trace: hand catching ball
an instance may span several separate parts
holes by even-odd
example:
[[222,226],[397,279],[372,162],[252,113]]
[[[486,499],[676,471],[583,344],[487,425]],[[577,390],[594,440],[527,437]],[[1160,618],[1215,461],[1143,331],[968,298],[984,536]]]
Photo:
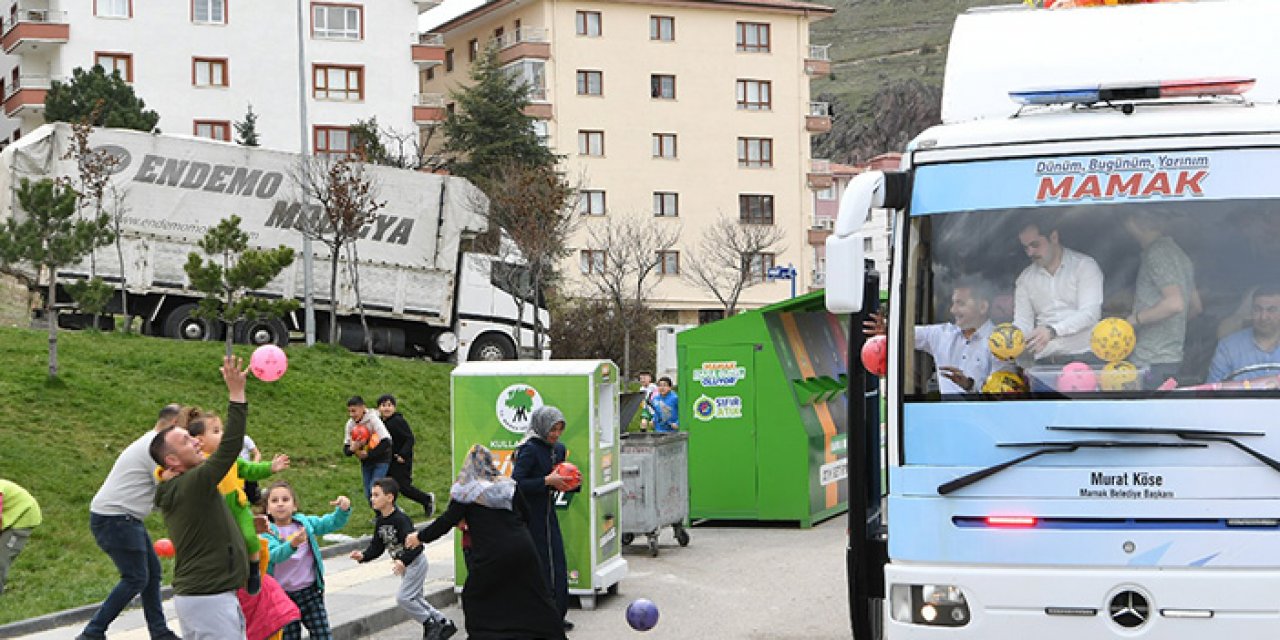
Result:
[[580,470],[573,464],[567,461],[560,463],[553,468],[553,473],[566,478],[568,485],[566,490],[571,491],[580,487],[582,478]]

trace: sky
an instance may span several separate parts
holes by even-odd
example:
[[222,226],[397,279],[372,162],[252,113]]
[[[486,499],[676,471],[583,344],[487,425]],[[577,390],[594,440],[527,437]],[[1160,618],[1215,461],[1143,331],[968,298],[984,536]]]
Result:
[[484,4],[485,0],[446,0],[438,6],[419,16],[419,27],[421,32],[426,32],[441,24],[478,6]]

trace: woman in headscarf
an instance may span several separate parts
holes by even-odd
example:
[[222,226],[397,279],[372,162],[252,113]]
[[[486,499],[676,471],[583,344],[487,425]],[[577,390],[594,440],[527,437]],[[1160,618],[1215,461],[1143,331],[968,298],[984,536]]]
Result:
[[526,526],[528,511],[522,499],[517,495],[515,482],[498,472],[491,451],[480,445],[474,445],[465,458],[458,476],[450,491],[450,502],[445,512],[431,524],[406,538],[405,546],[411,548],[436,540],[465,519],[470,534],[471,548],[467,577],[462,592],[462,605],[468,637],[476,640],[497,639],[538,639],[561,640],[565,638],[560,615],[551,599],[534,545]]
[[[528,506],[530,514],[528,527],[541,561],[542,572],[562,619],[567,612],[568,602],[567,569],[563,542],[554,504],[553,490],[564,491],[569,488],[568,479],[553,472],[553,467],[566,459],[565,446],[558,441],[565,428],[565,417],[557,407],[547,405],[539,408],[532,414],[528,432],[516,451],[512,476]],[[565,629],[573,629],[573,624],[566,619],[562,622]]]

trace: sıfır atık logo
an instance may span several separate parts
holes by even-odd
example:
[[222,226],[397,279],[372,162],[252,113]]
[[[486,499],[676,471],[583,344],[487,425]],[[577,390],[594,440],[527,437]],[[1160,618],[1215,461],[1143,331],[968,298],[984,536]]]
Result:
[[524,384],[515,384],[507,387],[499,394],[496,403],[496,415],[502,425],[508,430],[514,433],[523,434],[527,432],[533,412],[544,405],[543,401],[539,393],[531,386]]

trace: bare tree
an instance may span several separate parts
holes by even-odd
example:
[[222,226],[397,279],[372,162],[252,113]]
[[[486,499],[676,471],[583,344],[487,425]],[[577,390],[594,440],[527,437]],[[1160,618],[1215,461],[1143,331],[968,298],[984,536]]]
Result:
[[784,250],[781,241],[785,236],[782,228],[771,224],[756,224],[741,222],[731,215],[722,215],[713,225],[705,229],[700,238],[696,251],[689,251],[684,274],[699,287],[713,295],[724,307],[726,316],[735,314],[738,300],[744,290],[764,281],[764,256],[778,253]]
[[[304,199],[316,206],[315,214],[304,214],[299,217],[298,226],[303,233],[326,245],[330,254],[330,286],[329,343],[337,344],[338,273],[344,247],[355,242],[364,227],[373,221],[378,211],[386,205],[386,200],[378,201],[376,184],[363,163],[348,158],[336,159],[324,156],[304,157],[294,179],[303,193]],[[366,329],[364,336],[367,349],[372,349],[372,337]],[[363,306],[359,307],[361,322],[367,327]],[[355,285],[357,299],[359,299],[358,285]],[[357,265],[352,263],[349,268],[356,269]]]
[[[75,161],[78,170],[71,184],[79,196],[78,209],[81,219],[97,220],[106,214],[110,223],[102,228],[103,244],[114,241],[120,273],[120,288],[122,309],[126,315],[125,328],[129,332],[132,318],[128,313],[127,283],[120,232],[121,220],[123,216],[125,193],[112,184],[111,178],[119,169],[122,160],[104,149],[91,147],[89,139],[93,132],[93,124],[105,107],[103,100],[99,100],[91,114],[71,123],[72,133],[69,146],[62,158]],[[109,302],[114,287],[105,283],[96,273],[96,252],[90,252],[90,279],[67,286],[68,290],[85,312],[93,316],[95,328],[99,325],[99,317]]]
[[[537,300],[537,293],[558,277],[558,265],[568,254],[568,240],[580,220],[575,211],[576,191],[554,167],[507,162],[498,167],[478,185],[488,198],[487,211],[491,230],[500,230],[515,246],[528,270],[528,286],[534,294],[530,299]],[[534,319],[534,349],[541,352],[546,330],[535,308]],[[520,346],[520,320],[526,300],[516,295],[518,312],[513,331],[514,342]],[[503,252],[500,242],[496,253],[501,257]]]
[[429,126],[423,134],[416,131],[405,132],[394,128],[379,126],[376,117],[372,117],[368,120],[359,120],[351,128],[352,145],[363,161],[375,164],[407,169],[435,171],[442,168],[446,161],[444,157],[433,150],[432,141],[439,127]]
[[590,226],[587,236],[588,246],[604,248],[602,269],[590,269],[586,276],[587,296],[607,301],[612,311],[612,318],[619,323],[623,338],[622,379],[630,379],[630,367],[632,331],[648,308],[647,300],[657,284],[665,254],[676,246],[680,236],[680,227],[654,220],[652,215],[633,213],[608,217]]

